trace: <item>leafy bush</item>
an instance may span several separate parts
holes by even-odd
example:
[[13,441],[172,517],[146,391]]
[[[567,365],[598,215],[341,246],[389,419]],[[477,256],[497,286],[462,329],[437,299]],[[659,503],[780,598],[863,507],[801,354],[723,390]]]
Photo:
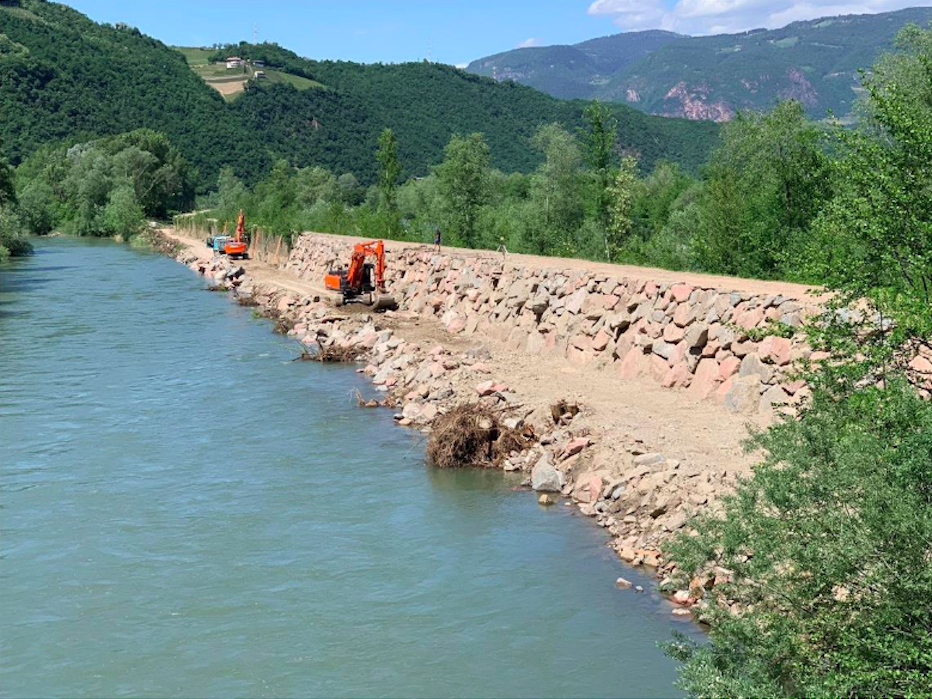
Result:
[[827,313],[808,329],[811,342],[832,351],[832,361],[808,376],[813,396],[797,419],[787,419],[754,438],[752,446],[765,450],[765,460],[725,503],[723,517],[703,516],[696,523],[696,536],[681,535],[670,548],[683,576],[704,575],[711,564],[728,582],[714,587],[707,609],[712,625],[710,645],[699,647],[679,640],[668,651],[683,662],[681,685],[696,697],[932,697],[932,401],[922,398],[915,388],[929,377],[916,377],[906,366],[917,352],[932,350],[932,243],[932,32],[915,27],[903,31],[900,53],[884,58],[866,83],[868,120],[859,131],[836,133],[843,153],[837,163],[836,197],[818,218],[812,264],[834,294]]
[[705,518],[698,525],[699,536],[682,538],[670,550],[685,570],[700,572],[708,560],[725,569],[732,582],[721,586],[721,595],[740,606],[738,615],[711,600],[707,612],[713,625],[711,645],[673,644],[672,654],[686,664],[681,674],[681,686],[695,697],[920,697],[932,695],[932,606],[929,602],[932,580],[932,404],[919,398],[903,380],[896,380],[885,389],[870,387],[837,395],[831,386],[821,386],[802,419],[786,421],[757,438],[753,445],[767,450],[769,456],[726,504],[723,519]]

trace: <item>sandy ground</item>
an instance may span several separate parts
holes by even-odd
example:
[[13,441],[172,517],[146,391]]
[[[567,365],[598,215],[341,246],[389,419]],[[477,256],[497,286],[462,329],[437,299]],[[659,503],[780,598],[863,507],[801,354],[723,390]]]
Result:
[[[765,416],[739,416],[708,400],[696,400],[684,390],[662,388],[649,378],[622,379],[611,364],[578,366],[560,358],[542,358],[507,349],[503,344],[488,337],[480,341],[492,352],[492,359],[487,362],[495,379],[508,385],[529,406],[544,407],[562,398],[579,401],[601,451],[623,458],[626,445],[636,438],[656,451],[714,475],[716,480],[747,472],[754,459],[743,452],[742,443],[749,435],[749,427],[764,427],[770,418]],[[510,257],[516,262],[543,267],[596,269],[612,275],[682,282],[731,290],[799,296],[808,288],[793,284],[691,274],[572,260],[515,255]],[[416,319],[396,318],[385,322],[407,341],[442,344],[454,349],[477,344],[477,339],[450,335],[436,319],[423,317]],[[327,294],[322,285],[310,284],[267,264],[248,259],[242,264],[255,282],[274,285],[298,294]],[[199,254],[207,253],[203,241],[189,238],[167,229],[166,233]],[[411,244],[387,242],[388,252]],[[464,251],[468,255],[491,255],[487,252]]]

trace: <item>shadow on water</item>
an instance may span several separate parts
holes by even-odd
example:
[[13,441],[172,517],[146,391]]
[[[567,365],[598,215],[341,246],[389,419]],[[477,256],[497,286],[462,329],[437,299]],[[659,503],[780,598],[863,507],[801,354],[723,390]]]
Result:
[[[7,278],[0,286],[0,292],[13,292],[34,290],[48,285],[50,280],[37,277],[15,278]],[[32,267],[29,272],[35,271]]]

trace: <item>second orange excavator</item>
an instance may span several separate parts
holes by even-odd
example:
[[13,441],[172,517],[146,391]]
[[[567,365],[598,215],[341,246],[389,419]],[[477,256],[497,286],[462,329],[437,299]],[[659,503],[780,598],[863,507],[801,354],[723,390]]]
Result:
[[228,240],[225,242],[223,252],[233,258],[248,258],[248,252],[247,254],[248,245],[245,232],[245,218],[244,211],[240,210],[238,216],[235,237],[233,240]]
[[348,268],[340,267],[330,269],[324,280],[326,289],[339,292],[338,305],[355,301],[367,304],[376,309],[384,309],[395,308],[397,305],[393,297],[388,294],[385,283],[385,259],[384,242],[380,240],[355,244]]

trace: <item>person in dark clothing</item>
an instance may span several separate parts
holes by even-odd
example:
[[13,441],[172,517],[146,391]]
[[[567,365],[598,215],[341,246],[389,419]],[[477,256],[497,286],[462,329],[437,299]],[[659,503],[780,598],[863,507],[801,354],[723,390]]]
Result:
[[440,253],[441,247],[441,241],[442,237],[441,230],[438,226],[434,232],[434,244],[436,247],[436,251]]

